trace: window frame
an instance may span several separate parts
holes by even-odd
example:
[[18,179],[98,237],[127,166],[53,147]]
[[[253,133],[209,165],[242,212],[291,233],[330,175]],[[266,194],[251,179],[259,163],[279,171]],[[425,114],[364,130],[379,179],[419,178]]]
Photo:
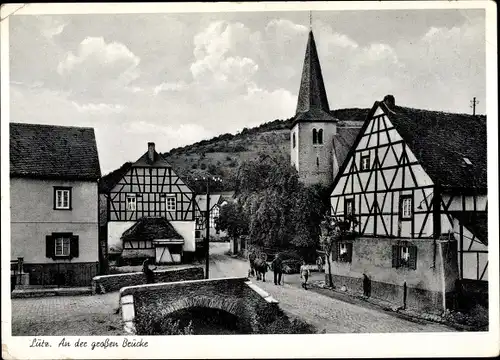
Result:
[[317,129],[317,145],[323,145],[323,136],[324,132],[323,129],[319,129],[318,131]]
[[[59,210],[68,211],[72,210],[72,187],[54,186],[53,189],[53,209],[55,210]],[[64,203],[64,199],[63,195],[66,191],[68,194],[68,207],[58,206],[58,192],[61,192],[62,196],[61,201],[61,205],[65,204]]]
[[[400,268],[412,270],[417,270],[417,260],[418,254],[417,256],[418,249],[416,245],[413,245],[406,242],[402,242],[391,246],[393,247],[392,256],[392,268]],[[407,254],[407,256],[404,255]]]
[[[66,258],[70,257],[71,251],[71,236],[68,234],[58,234],[53,237],[54,244],[54,257],[59,258]],[[62,252],[58,255],[57,250],[58,240],[61,240],[61,248]],[[64,240],[67,240],[67,254],[65,253],[64,252]]]
[[[360,162],[360,171],[369,171],[371,167],[371,163],[370,154],[369,152],[365,155],[361,155]],[[368,164],[365,168],[364,164],[364,160],[368,160]]]
[[[414,212],[414,207],[413,196],[409,194],[405,194],[407,195],[400,195],[399,202],[399,217],[401,221],[409,221],[413,220]],[[405,215],[405,209],[404,205],[406,200],[410,200],[410,213],[409,215]]]
[[[126,203],[127,211],[137,211],[137,196],[134,194],[127,194],[126,197]],[[132,204],[134,204],[133,209],[128,206]],[[129,202],[129,200],[132,200],[133,198],[133,202]]]
[[[355,202],[354,198],[348,198],[350,199],[345,199],[344,204],[344,216],[346,217],[349,215],[355,215]],[[348,213],[348,204],[351,204],[351,213]]]
[[[165,200],[166,211],[169,212],[175,212],[177,209],[177,199],[176,195],[168,194],[170,195],[166,195]],[[174,200],[174,204],[173,209],[171,208],[169,208],[169,199],[173,199]]]
[[296,146],[296,135],[294,131],[292,134],[292,148],[295,148]]
[[313,141],[313,145],[317,145],[318,137],[318,133],[316,128],[313,128],[312,133]]
[[[352,242],[348,242],[342,241],[344,242],[339,242],[337,245],[337,257],[336,261],[346,263],[352,263],[353,247]],[[344,253],[342,250],[345,249]]]

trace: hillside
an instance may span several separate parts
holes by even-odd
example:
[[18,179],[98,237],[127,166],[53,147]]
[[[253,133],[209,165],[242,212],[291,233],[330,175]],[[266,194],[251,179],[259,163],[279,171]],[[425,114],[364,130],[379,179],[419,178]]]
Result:
[[[289,128],[293,119],[286,120],[275,120],[250,129],[244,128],[240,133],[234,134],[226,133],[213,138],[182,147],[172,149],[168,152],[162,154],[180,176],[184,179],[197,191],[203,191],[203,186],[196,184],[194,178],[208,174],[221,177],[224,181],[213,185],[212,191],[230,191],[235,189],[237,172],[240,164],[246,160],[254,158],[259,152],[270,153],[282,152],[287,155],[289,154],[290,139]],[[332,115],[342,121],[363,121],[369,109],[360,109],[355,108],[331,111]],[[110,184],[128,170],[129,162],[118,169],[103,177],[100,187],[102,191],[108,189]]]

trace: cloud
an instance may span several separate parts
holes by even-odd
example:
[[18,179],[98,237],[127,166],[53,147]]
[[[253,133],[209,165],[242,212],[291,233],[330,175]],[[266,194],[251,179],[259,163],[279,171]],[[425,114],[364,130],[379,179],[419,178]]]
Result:
[[176,83],[162,83],[159,85],[155,86],[153,91],[154,95],[158,95],[161,92],[170,92],[183,90],[187,88],[187,84],[184,82],[178,82]]
[[79,45],[76,53],[71,52],[67,52],[64,58],[58,65],[57,70],[66,88],[70,89],[75,96],[82,95],[82,93],[99,98],[104,97],[108,91],[121,91],[140,75],[138,68],[140,61],[139,57],[134,54],[123,44],[115,42],[106,43],[102,37],[86,37]]
[[119,113],[124,110],[124,106],[119,104],[108,104],[102,103],[96,104],[92,103],[84,104],[79,104],[73,101],[72,103],[79,112],[84,113],[93,113],[104,114]]

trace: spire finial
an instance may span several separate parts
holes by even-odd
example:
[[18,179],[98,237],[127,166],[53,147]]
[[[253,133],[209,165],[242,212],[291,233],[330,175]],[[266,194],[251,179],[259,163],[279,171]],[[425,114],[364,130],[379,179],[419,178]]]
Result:
[[312,11],[310,11],[309,14],[309,21],[310,29],[312,32]]

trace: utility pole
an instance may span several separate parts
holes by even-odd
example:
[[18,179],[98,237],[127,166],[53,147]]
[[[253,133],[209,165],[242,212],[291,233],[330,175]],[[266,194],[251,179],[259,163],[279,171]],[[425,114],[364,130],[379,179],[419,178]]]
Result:
[[471,104],[470,106],[473,110],[473,117],[476,113],[476,105],[479,104],[479,101],[476,100],[476,97],[473,97],[473,100],[471,100]]
[[[206,200],[205,221],[206,231],[204,245],[205,243],[205,279],[209,279],[209,247],[210,225],[210,180],[217,181],[223,181],[217,177],[210,178],[212,177],[206,176],[201,178],[206,181]],[[199,179],[194,179],[197,180]]]

